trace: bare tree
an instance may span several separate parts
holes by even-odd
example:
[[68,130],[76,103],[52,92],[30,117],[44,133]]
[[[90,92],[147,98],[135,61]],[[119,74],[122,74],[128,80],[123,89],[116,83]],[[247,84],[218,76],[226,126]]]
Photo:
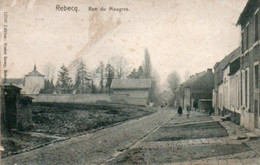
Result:
[[97,71],[95,72],[100,74],[100,85],[99,83],[100,87],[100,92],[104,92],[104,84],[105,70],[105,66],[103,62],[100,62],[100,64],[96,70]]
[[43,69],[44,74],[46,79],[50,81],[54,80],[55,72],[56,69],[55,66],[50,63],[49,63],[45,65]]
[[36,81],[30,81],[28,82],[27,83],[25,89],[28,94],[38,94],[39,93],[41,89],[40,84]]
[[177,98],[176,97],[176,91],[177,89],[180,85],[180,77],[178,73],[179,72],[173,71],[172,73],[168,75],[167,82],[168,82],[168,86],[172,94],[171,98],[170,102],[171,101],[170,103],[172,106]]
[[184,77],[184,81],[187,81],[188,80],[190,76],[190,72],[187,70],[185,73]]
[[153,69],[153,71],[151,77],[151,89],[149,93],[150,100],[156,105],[158,105],[160,101],[159,95],[160,91],[159,83],[160,79],[159,75],[156,71],[156,70]]
[[129,74],[130,68],[128,62],[125,58],[126,57],[120,56],[114,56],[116,57],[112,57],[111,60],[110,58],[108,63],[112,65],[114,69],[115,77],[116,78],[120,79],[123,78],[127,78],[125,77]]
[[178,87],[179,87],[180,83],[180,77],[178,73],[179,72],[173,71],[170,75],[169,73],[167,80],[169,89],[170,89],[172,93],[173,95]]

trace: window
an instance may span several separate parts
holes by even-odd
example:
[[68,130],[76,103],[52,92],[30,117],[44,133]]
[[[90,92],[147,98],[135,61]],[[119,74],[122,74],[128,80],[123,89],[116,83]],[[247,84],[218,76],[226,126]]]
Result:
[[255,14],[255,41],[258,41],[258,36],[259,38],[258,33],[258,10]]
[[241,93],[240,100],[241,98],[240,102],[242,107],[243,104],[243,72],[241,72],[240,83],[241,92],[240,90]]
[[242,55],[245,51],[245,43],[244,45],[245,37],[245,31],[243,29],[241,36],[242,34],[242,40],[241,44],[242,43],[241,45]]
[[248,94],[248,81],[247,83],[248,79],[248,72],[249,71],[245,70],[245,105],[247,108],[248,102],[247,96]]
[[258,113],[258,114],[260,118],[260,112],[259,114],[258,111],[258,100],[256,100],[254,101],[255,113]]
[[250,49],[249,48],[249,25],[247,25],[246,28],[246,50]]
[[259,76],[259,65],[258,64],[254,66],[254,85],[255,89],[258,89],[259,84],[258,86]]

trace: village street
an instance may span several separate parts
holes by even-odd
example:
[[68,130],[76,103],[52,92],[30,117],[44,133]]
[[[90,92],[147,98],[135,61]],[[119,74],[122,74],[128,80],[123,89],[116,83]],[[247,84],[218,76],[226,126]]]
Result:
[[[257,164],[260,160],[258,149],[260,148],[255,146],[256,150],[252,149],[254,145],[259,143],[257,139],[249,141],[248,139],[237,140],[237,136],[242,136],[243,131],[248,132],[229,122],[220,122],[217,118],[211,117],[207,114],[192,111],[190,118],[186,118],[185,113],[181,116],[176,115],[176,110],[164,108],[151,115],[138,119],[131,120],[119,125],[95,132],[91,133],[65,141],[54,144],[35,150],[25,153],[4,158],[2,163],[5,165],[14,164],[81,164],[167,164],[171,163],[176,164],[190,164],[194,163],[199,164]],[[237,130],[234,133],[233,129]]]
[[188,164],[206,165],[223,165],[230,164],[228,165],[253,164],[260,164],[260,152],[259,139],[254,136],[254,140],[249,140],[249,136],[251,133],[242,127],[235,124],[229,121],[223,122],[216,116],[212,117],[204,113],[191,111],[191,117],[187,119],[185,114],[181,116],[176,115],[173,119],[157,128],[148,135],[131,147],[124,153],[107,162],[106,164],[159,164],[184,165]]
[[72,164],[100,164],[111,158],[115,153],[122,151],[133,144],[147,134],[159,126],[172,119],[176,112],[171,109],[162,109],[151,115],[147,116],[137,119],[131,120],[119,125],[81,136],[65,141],[54,144],[28,152],[17,155],[10,156],[2,160],[2,164],[6,165],[11,164],[27,164],[25,165],[32,164]]

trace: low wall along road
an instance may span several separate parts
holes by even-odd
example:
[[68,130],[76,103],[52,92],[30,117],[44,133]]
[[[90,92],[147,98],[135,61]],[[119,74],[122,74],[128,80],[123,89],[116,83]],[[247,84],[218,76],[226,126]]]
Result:
[[33,102],[39,102],[60,103],[99,103],[97,102],[109,103],[111,102],[111,98],[110,95],[106,94],[40,94],[36,95],[31,95],[29,96],[33,97]]

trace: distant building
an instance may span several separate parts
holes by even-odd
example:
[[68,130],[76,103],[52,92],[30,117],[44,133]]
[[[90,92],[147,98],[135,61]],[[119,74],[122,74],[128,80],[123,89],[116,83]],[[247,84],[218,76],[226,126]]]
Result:
[[160,96],[159,94],[161,100],[160,100],[162,105],[167,106],[175,106],[172,97],[173,99],[173,94],[169,91],[164,90],[161,94],[160,92]]
[[189,106],[193,109],[198,109],[198,103],[200,99],[212,99],[212,92],[214,85],[214,75],[211,68],[206,71],[204,71],[196,74],[190,77],[190,79],[189,79],[180,85],[180,86],[177,90],[177,96],[179,97],[177,102],[184,108],[187,106]]
[[113,79],[112,81],[111,88],[113,92],[112,91],[111,101],[115,103],[120,103],[125,104],[136,105],[145,106],[149,105],[149,91],[151,87],[151,80],[149,79]]
[[6,80],[5,84],[14,85],[22,89],[21,92],[23,94],[39,94],[42,88],[43,90],[44,86],[44,75],[43,75],[37,71],[36,65],[34,65],[34,67],[33,71],[29,72],[24,78],[12,78],[6,79]]

